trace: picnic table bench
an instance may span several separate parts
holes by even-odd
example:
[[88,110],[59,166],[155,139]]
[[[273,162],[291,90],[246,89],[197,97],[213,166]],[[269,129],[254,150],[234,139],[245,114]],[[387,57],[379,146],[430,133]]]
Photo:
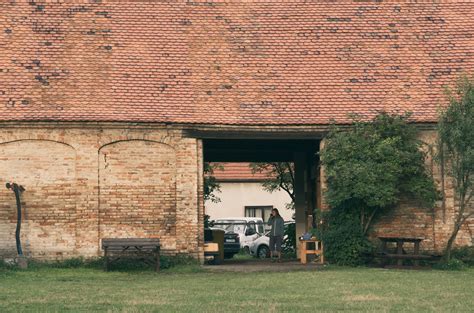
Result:
[[108,271],[110,264],[124,257],[139,259],[146,263],[150,263],[155,266],[156,271],[160,271],[160,240],[157,238],[104,238],[102,241],[102,248],[104,251],[105,262],[103,270]]
[[[379,237],[382,243],[382,252],[378,256],[384,259],[383,265],[386,266],[385,261],[391,259],[397,261],[397,267],[403,267],[404,260],[410,260],[414,261],[414,266],[419,266],[419,260],[427,260],[432,258],[432,256],[420,254],[420,244],[423,238],[411,237]],[[412,253],[407,253],[403,247],[405,243],[413,243],[414,245]],[[394,253],[388,250],[388,243],[396,243],[396,252]]]

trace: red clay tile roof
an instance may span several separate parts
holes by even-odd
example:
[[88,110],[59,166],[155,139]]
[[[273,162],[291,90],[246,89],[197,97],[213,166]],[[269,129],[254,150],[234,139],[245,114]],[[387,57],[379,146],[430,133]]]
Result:
[[349,112],[372,114],[381,109],[413,111],[416,122],[431,122],[436,120],[436,107],[446,102],[442,86],[453,82],[463,71],[474,72],[474,3],[470,1],[442,1],[438,3],[402,1],[243,1],[70,1],[62,3],[0,0],[0,121],[39,120],[70,121],[116,121],[260,125],[265,124],[328,124],[332,118],[343,124]]
[[219,181],[253,181],[260,182],[264,180],[268,179],[268,173],[262,172],[252,173],[250,166],[249,168],[249,163],[234,163],[228,162],[230,163],[219,163],[222,167],[222,169],[218,168],[214,170],[213,176]]

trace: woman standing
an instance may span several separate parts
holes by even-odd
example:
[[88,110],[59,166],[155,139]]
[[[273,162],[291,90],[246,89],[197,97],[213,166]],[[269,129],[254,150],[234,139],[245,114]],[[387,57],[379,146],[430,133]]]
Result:
[[272,262],[275,255],[278,257],[278,262],[281,262],[281,250],[282,242],[284,234],[284,220],[280,215],[278,209],[274,208],[271,213],[270,217],[267,224],[271,225],[270,238],[270,246],[271,256]]

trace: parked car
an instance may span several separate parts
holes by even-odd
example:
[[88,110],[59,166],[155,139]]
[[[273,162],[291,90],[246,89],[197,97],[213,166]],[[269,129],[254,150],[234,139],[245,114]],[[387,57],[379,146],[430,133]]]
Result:
[[[256,257],[261,258],[266,258],[270,256],[270,246],[269,248],[270,243],[270,239],[269,237],[270,231],[268,231],[262,236],[261,236],[255,240],[253,242],[249,247],[250,254]],[[286,222],[285,225],[285,231],[289,226],[290,224],[294,224],[293,220],[292,222]],[[285,245],[285,242],[287,238],[286,234],[283,239],[283,245]],[[284,247],[282,247],[283,251]]]
[[249,254],[250,250],[250,246],[253,242],[255,240],[264,234],[264,224],[262,218],[246,217],[239,217],[235,218],[229,218],[215,219],[213,227],[224,229],[228,233],[234,232],[238,234],[240,239],[240,248],[245,249]]
[[219,264],[223,261],[221,260],[231,258],[240,251],[240,245],[239,234],[231,232],[226,232],[219,228],[204,228],[204,239],[205,243],[204,248],[204,255],[207,259],[209,257],[213,259],[213,264]]
[[232,232],[226,232],[224,235],[224,258],[227,259],[231,258],[240,251],[240,241],[239,234]]

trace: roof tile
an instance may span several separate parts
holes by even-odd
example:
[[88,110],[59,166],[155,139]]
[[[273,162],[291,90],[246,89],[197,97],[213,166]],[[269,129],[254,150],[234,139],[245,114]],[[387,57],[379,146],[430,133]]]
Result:
[[340,123],[346,123],[350,112],[368,115],[384,110],[412,111],[414,120],[421,122],[435,122],[437,107],[446,102],[442,86],[449,85],[463,72],[474,72],[474,5],[472,1],[415,2],[407,1],[374,2],[290,1],[101,1],[33,2],[0,0],[0,121],[48,120],[69,121],[123,121],[260,125],[289,124],[328,124],[333,119]]

